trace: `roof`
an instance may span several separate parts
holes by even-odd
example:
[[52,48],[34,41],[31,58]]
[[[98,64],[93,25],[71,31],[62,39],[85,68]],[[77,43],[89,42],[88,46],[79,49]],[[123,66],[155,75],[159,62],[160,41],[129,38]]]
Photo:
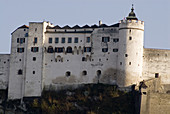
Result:
[[138,20],[138,18],[137,18],[135,13],[134,12],[133,3],[132,5],[131,11],[128,16],[128,17],[125,18],[128,20]]
[[12,34],[17,30],[23,28],[27,28],[28,30],[29,26],[25,25],[23,25],[19,27],[10,34]]
[[111,27],[119,27],[119,23],[115,23],[117,24],[109,25],[103,24],[99,26],[95,24],[90,26],[88,25],[87,24],[81,27],[78,25],[74,25],[76,26],[71,27],[67,25],[63,27],[61,27],[58,25],[57,25],[54,27],[47,26],[47,29],[79,29],[92,28],[98,28]]

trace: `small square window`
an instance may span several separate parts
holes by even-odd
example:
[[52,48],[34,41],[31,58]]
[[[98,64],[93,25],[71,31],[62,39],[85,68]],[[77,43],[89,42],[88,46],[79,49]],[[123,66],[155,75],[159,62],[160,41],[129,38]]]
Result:
[[115,42],[119,42],[119,39],[118,38],[114,38],[113,41],[113,42],[117,43]]
[[110,38],[108,37],[102,37],[102,42],[106,43],[110,41]]
[[84,52],[91,52],[91,47],[84,47]]
[[102,48],[102,52],[108,52],[108,48]]
[[65,38],[63,36],[61,43],[65,43]]
[[112,52],[118,52],[118,49],[116,48],[112,50],[114,51]]
[[17,48],[17,52],[19,53],[23,53],[24,52],[24,48]]
[[33,61],[36,61],[36,57],[33,57]]
[[72,38],[68,38],[68,43],[72,43]]
[[158,78],[159,77],[159,73],[155,73],[155,78]]
[[52,38],[49,38],[49,41],[47,42],[52,43]]
[[78,39],[77,36],[74,40],[74,43],[78,43]]
[[66,74],[67,77],[71,76],[71,72],[69,71],[67,71]]
[[120,65],[122,65],[122,62],[120,62]]
[[132,40],[132,37],[129,37],[129,40]]
[[25,38],[20,38],[20,44],[25,43]]
[[23,73],[23,72],[20,68],[18,71],[18,75],[22,75]]
[[128,57],[128,54],[125,54],[125,57]]
[[31,47],[31,52],[38,52],[39,51],[39,47]]
[[59,38],[56,37],[55,39],[55,43],[59,43]]
[[89,43],[90,43],[90,37],[87,37],[86,42]]
[[35,74],[35,71],[33,71],[33,74]]

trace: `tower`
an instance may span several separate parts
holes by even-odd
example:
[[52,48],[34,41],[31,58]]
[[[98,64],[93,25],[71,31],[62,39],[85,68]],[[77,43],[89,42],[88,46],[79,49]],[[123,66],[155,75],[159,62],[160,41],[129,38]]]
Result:
[[123,87],[129,86],[133,84],[136,84],[141,80],[142,76],[142,72],[143,54],[143,48],[144,30],[144,22],[139,20],[138,19],[135,14],[134,11],[133,4],[132,7],[131,12],[130,12],[128,17],[126,17],[126,19],[120,21],[119,30],[119,50],[117,67],[118,69],[117,78],[117,82],[118,86]]

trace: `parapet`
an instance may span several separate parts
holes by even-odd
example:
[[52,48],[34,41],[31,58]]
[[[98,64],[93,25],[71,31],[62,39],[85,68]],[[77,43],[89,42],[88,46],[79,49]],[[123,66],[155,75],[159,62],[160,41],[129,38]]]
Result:
[[119,30],[123,28],[127,28],[138,29],[144,30],[144,21],[136,20],[121,20],[120,23]]

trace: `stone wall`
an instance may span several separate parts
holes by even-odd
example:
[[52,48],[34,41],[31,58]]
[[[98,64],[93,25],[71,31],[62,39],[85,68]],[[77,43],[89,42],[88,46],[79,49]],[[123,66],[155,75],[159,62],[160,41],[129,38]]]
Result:
[[144,49],[143,62],[143,78],[144,80],[154,78],[157,74],[157,76],[161,76],[161,83],[164,84],[170,84],[170,65],[169,67],[170,63],[170,50],[153,49]]
[[[163,85],[159,82],[161,82],[161,78],[154,78],[156,79],[152,79],[145,81],[144,80],[141,84],[141,90],[140,88],[141,94],[141,99],[140,114],[168,114],[170,111],[170,104],[169,100],[170,98],[170,94],[169,94],[166,86],[169,86],[170,88],[170,85]],[[166,87],[166,89],[163,88]]]

